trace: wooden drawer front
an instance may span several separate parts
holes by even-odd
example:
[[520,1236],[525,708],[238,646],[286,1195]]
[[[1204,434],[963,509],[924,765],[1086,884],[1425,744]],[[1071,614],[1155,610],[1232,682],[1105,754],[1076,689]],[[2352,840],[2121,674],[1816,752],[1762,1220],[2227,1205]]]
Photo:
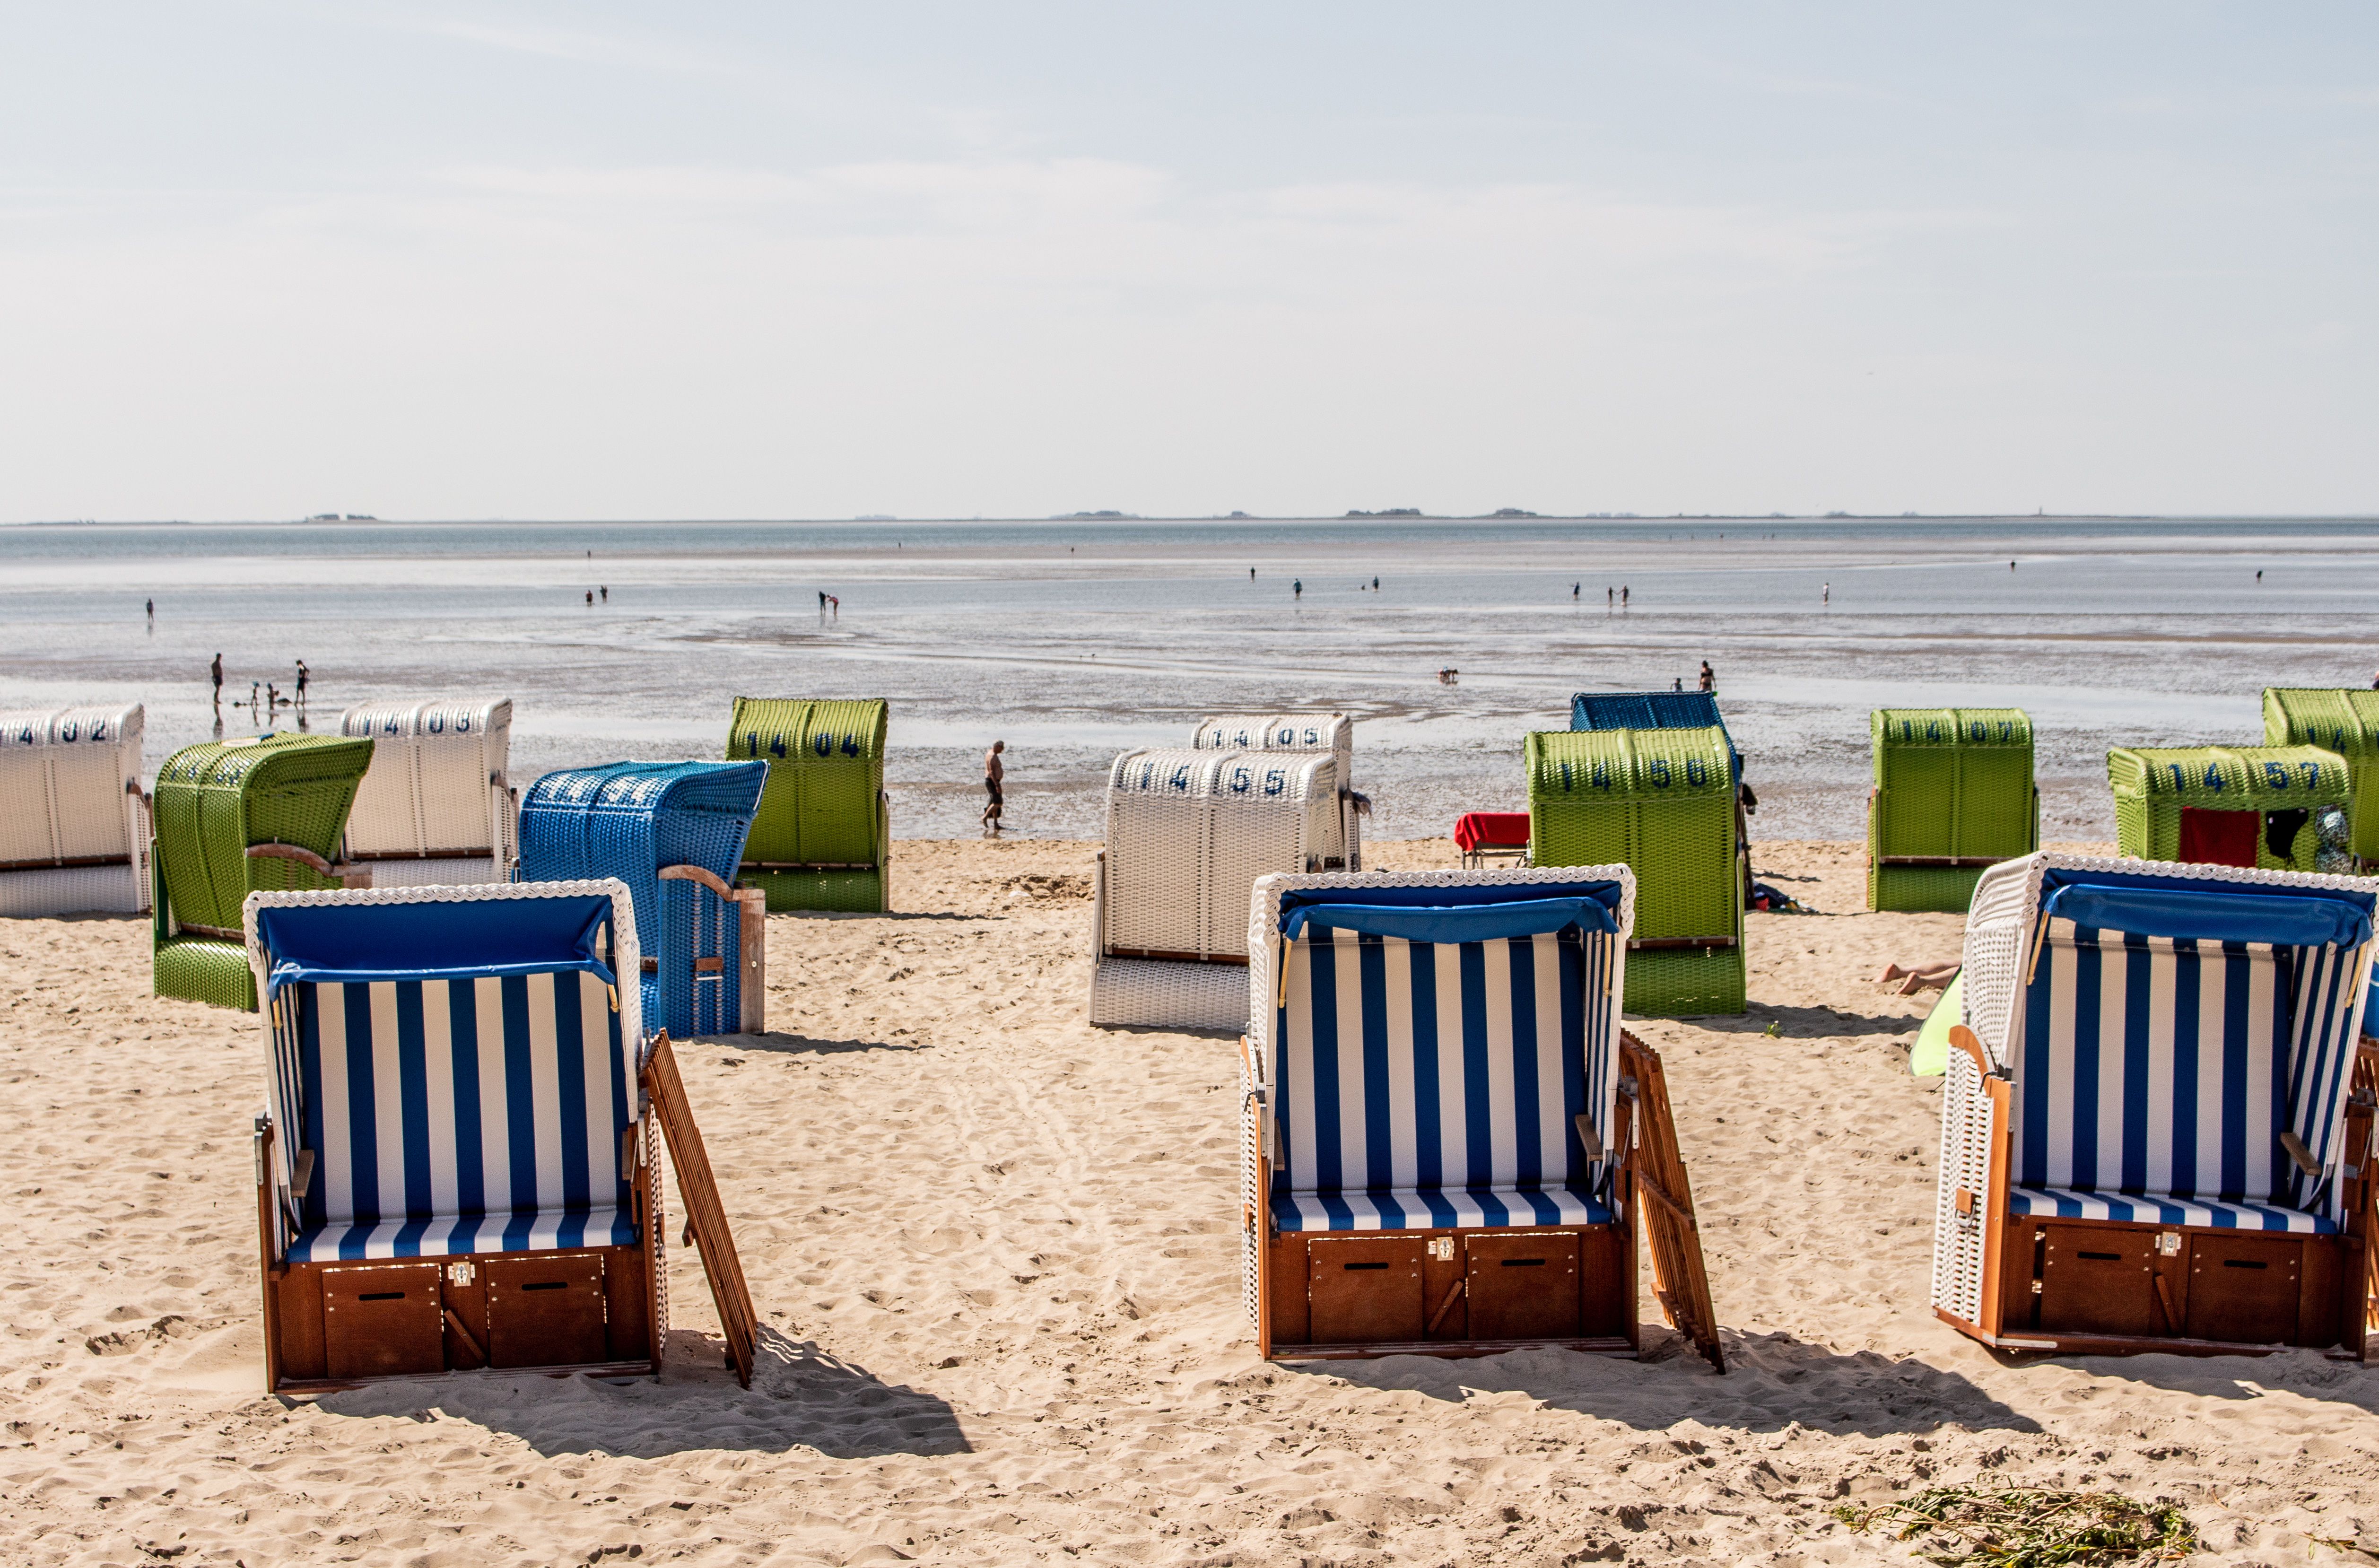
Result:
[[2039,1328],[2044,1333],[2142,1335],[2170,1332],[2161,1326],[2155,1304],[2155,1231],[2057,1224],[2047,1226],[2042,1264]]
[[1312,1345],[1419,1342],[1424,1335],[1423,1277],[1424,1237],[1404,1232],[1349,1236],[1315,1236],[1309,1244],[1310,1341]]
[[335,1379],[434,1373],[444,1370],[443,1315],[439,1260],[329,1266],[321,1271],[326,1373]]
[[489,1365],[500,1368],[585,1365],[608,1360],[603,1259],[599,1252],[556,1252],[488,1257],[480,1260],[486,1275]]
[[2298,1338],[2302,1242],[2292,1238],[2200,1233],[2192,1236],[2187,1320],[2190,1337],[2235,1343],[2292,1343]]
[[1479,1340],[1575,1337],[1579,1326],[1579,1239],[1576,1234],[1556,1231],[1472,1234],[1467,1239],[1466,1293],[1468,1308],[1468,1337]]

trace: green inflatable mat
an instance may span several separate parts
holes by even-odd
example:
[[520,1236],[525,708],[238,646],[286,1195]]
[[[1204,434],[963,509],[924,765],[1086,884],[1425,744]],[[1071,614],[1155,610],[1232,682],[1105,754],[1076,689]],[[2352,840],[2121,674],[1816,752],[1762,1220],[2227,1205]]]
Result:
[[1913,1076],[1924,1077],[1946,1075],[1950,1029],[1962,1020],[1962,983],[1963,971],[1950,980],[1922,1026],[1910,1055],[1910,1070]]
[[[2337,753],[2308,746],[2211,748],[2117,748],[2107,754],[2109,782],[2115,799],[2119,850],[2124,857],[2169,862],[2195,859],[2243,865],[2273,870],[2315,871],[2320,845],[2314,816],[2325,807],[2346,805],[2351,795],[2347,764]],[[2202,820],[2199,836],[2245,847],[2237,858],[2225,858],[2195,849],[2184,855],[2184,811],[2216,814]],[[2241,831],[2220,833],[2221,824],[2236,824]]]
[[2034,778],[2034,735],[2028,717],[2020,709],[1876,709],[1870,714],[1873,778],[1868,814],[1868,908],[1878,911],[1964,912],[1982,871],[1991,863],[2028,854],[2037,848],[2038,794]]
[[[274,733],[252,738],[203,743],[176,751],[160,769],[153,796],[153,985],[155,994],[254,1011],[257,1002],[241,932],[243,901],[250,891],[330,889],[343,885],[302,859],[339,860],[348,811],[374,749],[370,739]],[[281,846],[301,854],[250,856],[251,847]]]
[[764,889],[769,911],[882,912],[888,909],[888,805],[883,786],[888,709],[886,700],[766,699],[735,697],[726,754],[730,760],[759,759],[768,763],[767,780],[746,843],[741,880]]
[[1532,837],[1532,864],[1543,867],[1626,863],[1636,877],[1634,928],[1625,964],[1624,1007],[1652,1016],[1738,1014],[1745,1010],[1742,852],[1736,828],[1736,784],[1726,730],[1711,728],[1542,731],[1528,734],[1524,748]]

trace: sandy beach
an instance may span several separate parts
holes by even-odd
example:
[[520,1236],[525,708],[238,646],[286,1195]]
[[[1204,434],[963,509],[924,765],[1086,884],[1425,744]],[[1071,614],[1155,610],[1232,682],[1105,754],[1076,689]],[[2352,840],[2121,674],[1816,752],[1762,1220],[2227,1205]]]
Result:
[[[769,1034],[686,1044],[679,1054],[766,1329],[755,1387],[734,1385],[700,1271],[682,1253],[672,1275],[672,1362],[658,1382],[470,1375],[293,1401],[263,1393],[248,1127],[260,1097],[263,1047],[255,1018],[150,996],[146,921],[100,918],[0,923],[7,1139],[0,1560],[16,1564],[1078,1562],[1193,1564],[1907,1562],[1907,1550],[1833,1524],[1830,1507],[1983,1473],[2184,1504],[2216,1562],[2271,1565],[2372,1560],[2322,1542],[2379,1543],[2379,1376],[2319,1356],[2033,1361],[1993,1355],[1934,1321],[1926,1302],[1938,1092],[1903,1064],[1926,1005],[1871,983],[1885,959],[1955,956],[1960,916],[1866,914],[1856,845],[1766,843],[1758,871],[1825,914],[1750,916],[1753,1008],[1745,1018],[1636,1024],[1666,1058],[1732,1369],[1721,1378],[1657,1329],[1640,1362],[1540,1351],[1480,1359],[1271,1366],[1257,1360],[1238,1297],[1234,1041],[1212,1035],[1092,1030],[1084,1020],[1091,843],[905,841],[895,849],[894,915],[771,919]],[[1443,839],[1372,845],[1387,868],[1454,863]]]

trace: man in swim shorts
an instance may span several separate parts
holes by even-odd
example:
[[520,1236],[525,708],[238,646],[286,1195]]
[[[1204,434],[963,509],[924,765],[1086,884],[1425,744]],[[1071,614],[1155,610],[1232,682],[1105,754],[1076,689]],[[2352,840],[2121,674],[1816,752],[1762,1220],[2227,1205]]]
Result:
[[982,818],[986,835],[996,836],[1000,830],[1000,819],[1004,803],[1003,791],[1004,769],[1002,758],[1004,741],[996,741],[984,756],[984,782],[988,798]]

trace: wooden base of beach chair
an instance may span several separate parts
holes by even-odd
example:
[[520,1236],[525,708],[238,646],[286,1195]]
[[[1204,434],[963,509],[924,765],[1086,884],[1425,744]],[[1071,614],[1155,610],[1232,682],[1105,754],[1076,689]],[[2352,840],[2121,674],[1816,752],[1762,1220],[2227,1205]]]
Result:
[[478,1370],[646,1375],[657,1369],[650,1268],[645,1248],[605,1247],[569,1250],[291,1264],[267,1277],[267,1325],[274,1391],[287,1393],[330,1390],[383,1379]]
[[1262,1285],[1262,1354],[1281,1360],[1417,1354],[1455,1357],[1491,1355],[1531,1345],[1632,1356],[1638,1346],[1634,1236],[1619,1224],[1278,1234],[1266,1246]]
[[2365,1259],[2358,1237],[2017,1215],[2004,1220],[1996,1237],[1997,1280],[1987,1280],[1987,1328],[1936,1309],[1953,1327],[1998,1348],[2054,1354],[2264,1354],[2291,1347],[2329,1349],[2362,1360]]

